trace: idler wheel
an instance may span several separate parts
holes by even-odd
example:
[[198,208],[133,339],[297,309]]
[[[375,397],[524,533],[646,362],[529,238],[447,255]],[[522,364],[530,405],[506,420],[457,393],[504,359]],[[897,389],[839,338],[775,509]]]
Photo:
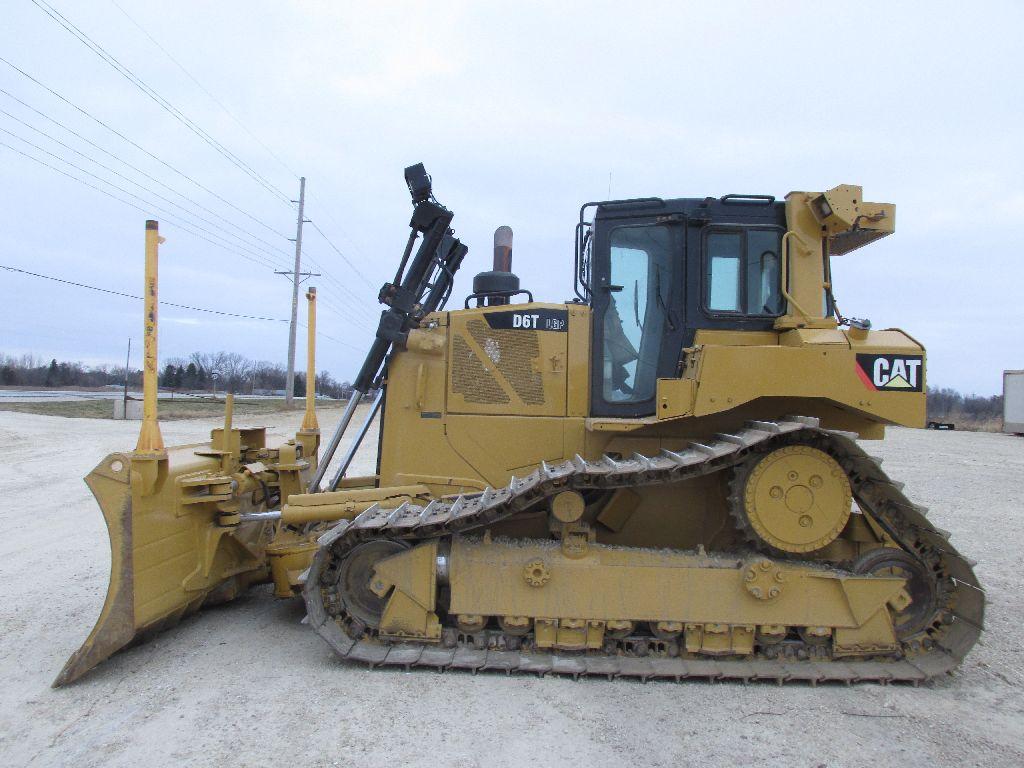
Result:
[[386,602],[386,598],[381,598],[372,591],[370,586],[376,564],[389,557],[407,549],[407,544],[394,540],[383,539],[365,542],[354,547],[343,560],[338,571],[337,589],[349,614],[371,628],[378,629]]
[[754,542],[776,553],[802,554],[820,550],[836,539],[845,527],[851,513],[852,495],[849,480],[838,462],[822,450],[806,445],[789,445],[752,459],[741,467],[734,479],[733,514],[740,526]]
[[921,561],[906,551],[888,546],[868,551],[853,563],[853,572],[863,575],[903,577],[906,581],[905,589],[912,599],[909,605],[901,611],[891,610],[894,628],[897,637],[904,640],[928,627],[937,608],[936,584],[928,570]]

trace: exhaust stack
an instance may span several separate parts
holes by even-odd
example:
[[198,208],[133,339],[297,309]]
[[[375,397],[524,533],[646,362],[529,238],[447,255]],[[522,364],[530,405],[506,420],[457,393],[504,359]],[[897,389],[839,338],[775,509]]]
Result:
[[494,237],[494,247],[493,270],[497,272],[502,272],[511,273],[512,265],[513,230],[508,225],[502,225],[495,230]]
[[469,300],[476,299],[477,306],[497,306],[509,304],[512,296],[521,293],[519,278],[511,271],[513,238],[513,230],[508,226],[503,225],[496,229],[494,235],[494,254],[492,271],[478,273],[473,279],[473,292],[467,299],[467,308]]

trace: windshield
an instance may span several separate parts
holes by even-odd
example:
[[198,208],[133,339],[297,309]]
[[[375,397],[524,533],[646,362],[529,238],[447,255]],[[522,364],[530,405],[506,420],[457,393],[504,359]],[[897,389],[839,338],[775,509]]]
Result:
[[658,225],[618,227],[610,235],[610,280],[612,292],[603,317],[603,397],[608,402],[637,402],[651,399],[655,393],[658,359],[666,319],[670,285],[671,236],[667,227]]

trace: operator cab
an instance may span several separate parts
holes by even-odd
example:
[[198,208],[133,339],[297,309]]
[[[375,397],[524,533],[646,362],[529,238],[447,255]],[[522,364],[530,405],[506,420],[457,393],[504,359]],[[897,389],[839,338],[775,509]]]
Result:
[[[776,319],[786,311],[781,284],[781,247],[786,228],[785,204],[770,196],[730,195],[721,198],[663,200],[658,198],[592,203],[583,206],[577,231],[576,292],[579,299],[593,306],[592,414],[597,416],[640,417],[654,414],[657,379],[680,377],[682,350],[692,344],[697,329],[760,331],[772,330]],[[589,208],[595,209],[592,222],[584,219]]]

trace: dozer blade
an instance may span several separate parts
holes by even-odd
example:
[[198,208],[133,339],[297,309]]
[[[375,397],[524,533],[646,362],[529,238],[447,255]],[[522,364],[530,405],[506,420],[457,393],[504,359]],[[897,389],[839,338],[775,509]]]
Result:
[[72,682],[119,650],[162,631],[205,604],[230,600],[249,585],[269,578],[264,549],[272,526],[265,522],[238,524],[237,502],[233,500],[231,477],[223,474],[218,456],[203,452],[200,446],[181,446],[155,458],[129,453],[110,454],[85,479],[102,511],[109,535],[111,559],[110,581],[99,619],[81,647],[70,657],[53,683],[55,688]]

